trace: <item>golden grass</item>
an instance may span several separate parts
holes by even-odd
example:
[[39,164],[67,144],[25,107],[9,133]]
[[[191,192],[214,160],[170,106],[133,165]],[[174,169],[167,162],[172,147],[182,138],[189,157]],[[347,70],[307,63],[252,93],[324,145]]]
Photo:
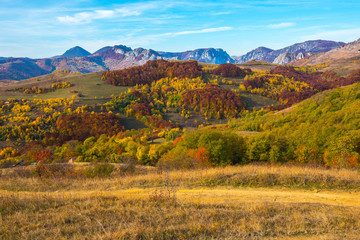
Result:
[[[133,188],[150,188],[169,185],[186,188],[203,187],[215,187],[219,186],[232,187],[255,187],[300,189],[315,190],[333,189],[349,191],[360,191],[360,175],[359,170],[341,169],[329,169],[313,167],[256,165],[237,166],[233,166],[221,168],[216,168],[163,172],[159,172],[156,168],[139,166],[132,172],[122,173],[120,164],[113,173],[111,178],[96,179],[80,178],[73,178],[45,179],[17,177],[13,180],[16,170],[26,170],[24,169],[3,169],[0,181],[0,189],[16,191],[54,191],[86,189],[87,190],[119,190]],[[87,164],[75,164],[75,169],[81,169],[91,166]],[[34,169],[30,167],[26,167],[31,171]]]
[[227,196],[221,196],[222,201],[194,198],[175,193],[169,197],[164,193],[164,196],[138,193],[129,191],[120,193],[100,192],[80,193],[76,192],[62,193],[37,193],[27,194],[21,193],[1,194],[0,210],[2,214],[1,220],[0,235],[8,239],[58,239],[63,238],[84,239],[200,239],[216,238],[221,239],[263,239],[287,236],[299,237],[320,236],[324,234],[330,234],[336,239],[345,235],[350,239],[356,239],[360,227],[359,208],[350,208],[310,202],[298,203],[292,202],[288,203],[263,201],[252,202],[234,201],[226,201]]
[[[158,173],[155,168],[143,168],[135,170],[132,175],[125,175],[115,171],[111,178],[97,179],[75,178],[46,178],[10,177],[11,173],[4,170],[0,180],[0,239],[357,239],[360,234],[360,173],[355,170],[342,170],[287,166],[260,166],[251,165],[244,166]],[[80,169],[89,165],[79,164]]]

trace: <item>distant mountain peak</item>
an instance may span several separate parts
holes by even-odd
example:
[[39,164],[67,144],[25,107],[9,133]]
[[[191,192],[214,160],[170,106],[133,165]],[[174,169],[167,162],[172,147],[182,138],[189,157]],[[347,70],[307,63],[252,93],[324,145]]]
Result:
[[108,50],[114,47],[109,46],[105,46],[107,47],[104,47],[100,49],[93,53],[93,55],[98,54],[99,54]]
[[234,63],[235,61],[229,56],[227,52],[220,48],[199,48],[201,49],[190,50],[183,52],[157,52],[165,59],[166,59],[189,60],[191,59],[194,60],[201,62],[217,64],[228,63]]
[[62,55],[60,56],[65,57],[83,57],[91,55],[92,54],[81,47],[80,46],[76,46],[68,50]]
[[255,51],[266,51],[270,52],[275,50],[262,46],[259,47],[253,50],[253,51],[257,52]]
[[112,48],[116,53],[121,54],[125,54],[127,52],[133,51],[132,50],[131,48],[124,45],[116,45]]
[[303,42],[294,44],[290,46],[277,50],[273,50],[269,48],[263,47],[259,47],[253,50],[242,56],[238,57],[233,57],[237,63],[241,63],[249,61],[254,59],[257,60],[264,61],[272,63],[277,63],[281,62],[281,64],[286,64],[289,59],[293,59],[296,57],[300,57],[308,55],[315,53],[326,52],[341,46],[345,44],[343,42],[339,42],[323,40],[310,40]]
[[352,59],[355,58],[359,58],[360,56],[360,39],[357,40],[346,44],[343,44],[340,46],[329,51],[323,52],[309,56],[307,56],[307,61],[300,61],[293,63],[296,65],[308,65],[310,64],[315,65],[327,62],[328,63],[333,62],[337,62],[341,61],[341,64],[345,64],[348,61],[352,63],[357,59]]

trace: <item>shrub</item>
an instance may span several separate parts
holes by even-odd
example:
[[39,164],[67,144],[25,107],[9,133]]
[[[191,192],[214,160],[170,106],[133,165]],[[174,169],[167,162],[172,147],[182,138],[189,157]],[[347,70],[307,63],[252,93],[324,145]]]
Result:
[[55,177],[62,177],[74,175],[74,169],[72,165],[64,163],[56,164],[44,164],[42,161],[38,162],[31,174],[33,176],[44,178]]
[[93,167],[86,169],[84,174],[85,176],[90,178],[99,177],[109,177],[114,170],[114,166],[110,164],[104,163],[100,163],[102,164],[97,164]]
[[16,162],[12,159],[14,158],[8,158],[6,159],[1,159],[0,162],[0,168],[7,168],[12,167]]
[[252,162],[255,161],[280,162],[287,161],[291,153],[288,151],[292,149],[284,138],[278,137],[271,133],[263,133],[265,134],[260,134],[253,137],[248,141],[246,154],[248,160]]
[[151,165],[156,165],[160,158],[169,151],[173,148],[173,144],[170,142],[166,142],[162,144],[155,144],[151,145],[148,154],[148,164]]
[[324,161],[327,166],[338,167],[340,168],[345,167],[351,168],[352,167],[358,167],[359,165],[360,153],[359,155],[360,143],[360,136],[356,133],[344,133],[340,135],[342,136],[337,136],[333,139],[329,141],[329,146],[326,150],[324,154]]
[[178,145],[184,145],[188,149],[195,149],[204,148],[208,151],[209,163],[216,165],[224,165],[244,163],[245,161],[245,143],[243,137],[239,136],[234,133],[229,131],[223,132],[215,130],[204,130],[200,131],[191,131],[186,133],[183,137],[184,141],[178,143]]
[[193,154],[189,153],[188,149],[184,146],[182,146],[178,145],[178,146],[169,151],[161,157],[157,165],[160,169],[164,170],[185,169],[189,169],[200,168],[201,166],[198,160],[194,158]]

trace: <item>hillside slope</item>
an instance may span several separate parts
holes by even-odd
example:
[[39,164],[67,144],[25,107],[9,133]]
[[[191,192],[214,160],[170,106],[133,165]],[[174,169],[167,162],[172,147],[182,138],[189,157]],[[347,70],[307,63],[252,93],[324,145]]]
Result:
[[[252,150],[250,150],[250,159],[255,160],[295,161],[303,163],[307,163],[324,164],[332,166],[355,166],[359,164],[360,154],[360,82],[352,85],[331,90],[320,93],[288,109],[278,112],[269,112],[263,111],[252,113],[239,120],[234,126],[238,126],[240,130],[251,131],[262,131],[254,141]],[[259,151],[260,141],[262,146]]]

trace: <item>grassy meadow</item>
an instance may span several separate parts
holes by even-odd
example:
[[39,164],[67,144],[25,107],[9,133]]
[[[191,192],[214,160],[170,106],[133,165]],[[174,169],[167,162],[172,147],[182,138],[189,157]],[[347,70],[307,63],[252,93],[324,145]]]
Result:
[[[80,105],[102,104],[109,101],[111,95],[118,95],[123,92],[128,90],[129,87],[119,87],[110,85],[101,80],[101,72],[96,73],[83,74],[69,73],[54,73],[25,80],[19,81],[15,83],[1,86],[0,89],[0,100],[5,100],[9,98],[15,98],[32,100],[35,99],[69,98],[76,94],[72,92],[74,90],[79,91],[83,96],[77,99]],[[63,89],[56,89],[56,91],[40,94],[25,94],[20,92],[6,91],[8,90],[16,88],[42,87],[49,88],[52,84],[57,82],[57,80],[66,81],[74,85],[72,87]]]
[[[359,188],[360,178],[359,171],[289,166],[252,165],[210,169],[162,172],[155,168],[149,167],[133,166],[130,170],[115,164],[115,169],[109,177],[99,178],[92,178],[76,176],[68,177],[28,177],[28,173],[34,170],[35,166],[2,170],[0,181],[0,235],[2,239],[357,239],[360,233],[360,193]],[[91,167],[87,164],[75,164],[75,172]]]

